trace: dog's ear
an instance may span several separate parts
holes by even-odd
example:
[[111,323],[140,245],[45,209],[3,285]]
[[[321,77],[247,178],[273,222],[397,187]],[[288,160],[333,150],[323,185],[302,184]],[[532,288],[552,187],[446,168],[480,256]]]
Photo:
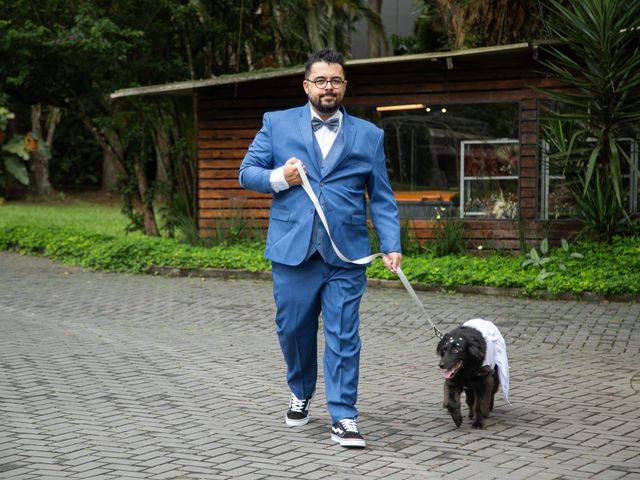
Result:
[[442,356],[444,352],[444,348],[450,337],[449,335],[444,335],[438,344],[436,348],[436,353],[441,356]]
[[484,360],[486,352],[486,342],[479,331],[477,335],[469,335],[468,339],[468,351],[471,356],[476,359],[480,361]]

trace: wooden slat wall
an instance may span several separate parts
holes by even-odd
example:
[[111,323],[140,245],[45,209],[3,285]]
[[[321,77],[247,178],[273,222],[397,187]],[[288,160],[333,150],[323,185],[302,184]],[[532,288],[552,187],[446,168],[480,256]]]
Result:
[[[515,253],[521,252],[520,223],[516,220],[500,220],[466,219],[463,237],[465,245],[470,252],[480,255],[491,251],[500,250]],[[538,247],[541,241],[546,237],[553,246],[559,246],[562,239],[571,240],[575,237],[581,226],[579,222],[574,220],[562,220],[551,223],[538,220],[528,220],[524,226],[524,232],[525,244],[529,247]],[[437,223],[433,220],[403,220],[411,236],[422,243],[431,241],[436,233]]]
[[[198,156],[199,166],[198,183],[199,227],[201,237],[215,237],[217,224],[224,223],[227,218],[245,217],[254,226],[264,228],[268,225],[268,219],[271,196],[260,193],[242,189],[238,182],[238,169],[247,149],[261,126],[263,113],[267,111],[291,107],[305,102],[305,98],[300,79],[284,78],[262,84],[249,84],[229,85],[218,88],[205,90],[199,94],[198,103],[199,126],[198,139]],[[282,92],[290,96],[279,97]]]
[[[520,214],[523,219],[535,220],[538,209],[538,115],[537,100],[539,96],[529,86],[552,86],[553,82],[535,75],[536,66],[530,55],[521,53],[453,58],[453,69],[448,69],[445,60],[352,66],[347,68],[348,88],[344,103],[346,107],[417,103],[454,103],[516,101],[520,103]],[[199,227],[202,238],[215,235],[216,224],[229,217],[240,216],[252,219],[253,224],[264,228],[268,223],[270,196],[241,189],[237,179],[237,171],[247,149],[261,125],[263,112],[303,105],[307,100],[302,87],[302,76],[296,76],[242,83],[200,90],[198,101],[199,128],[198,143],[199,177]],[[465,237],[471,250],[479,245],[516,251],[520,245],[517,222],[491,220],[468,220]],[[425,241],[433,234],[429,221],[415,220],[416,234]]]

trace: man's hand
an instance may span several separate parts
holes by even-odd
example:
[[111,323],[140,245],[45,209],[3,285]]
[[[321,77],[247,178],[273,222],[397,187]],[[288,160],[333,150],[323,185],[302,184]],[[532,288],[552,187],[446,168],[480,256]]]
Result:
[[292,156],[284,165],[284,177],[287,183],[291,186],[298,185],[302,185],[302,180],[298,171],[295,165],[298,163],[300,163],[306,173],[306,169],[300,160]]
[[393,273],[397,273],[397,268],[401,265],[402,254],[398,252],[391,252],[382,257],[384,265],[387,269]]

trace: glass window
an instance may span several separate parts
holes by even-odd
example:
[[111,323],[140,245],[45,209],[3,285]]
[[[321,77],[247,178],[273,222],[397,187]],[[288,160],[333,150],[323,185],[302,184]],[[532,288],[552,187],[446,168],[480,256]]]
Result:
[[[554,150],[551,139],[543,138],[541,144],[540,198],[540,217],[544,220],[571,217],[574,212],[575,203],[566,181],[562,162],[553,158]],[[639,158],[639,142],[635,138],[618,138],[618,143],[625,157],[620,159],[623,192],[625,205],[632,214],[639,211],[638,205],[639,197],[640,176],[636,168],[632,168],[627,158],[636,166],[640,165]]]
[[[539,201],[541,219],[553,219],[574,216],[575,202],[565,177],[566,159],[558,156],[558,152],[566,152],[570,146],[575,157],[571,159],[572,169],[578,165],[586,165],[587,158],[596,140],[592,138],[586,138],[577,121],[571,118],[557,119],[557,113],[572,113],[572,107],[555,102],[541,101],[540,106],[541,117],[540,132],[541,149]],[[634,213],[639,212],[638,195],[640,184],[640,175],[638,174],[640,137],[637,129],[632,125],[622,125],[623,129],[616,142],[620,148],[620,163],[623,194],[625,205],[629,212]]]
[[513,219],[518,217],[518,184],[519,142],[515,139],[497,139],[482,141],[474,140],[461,142],[461,183],[460,187],[461,195],[461,216],[503,219]]
[[[513,218],[517,213],[519,104],[511,102],[496,103],[432,105],[426,104],[390,105],[364,111],[356,109],[354,114],[368,118],[384,129],[388,171],[403,218],[433,218],[444,206],[452,215],[479,216],[486,218]],[[481,162],[485,162],[483,175],[468,175],[460,173],[478,169]]]

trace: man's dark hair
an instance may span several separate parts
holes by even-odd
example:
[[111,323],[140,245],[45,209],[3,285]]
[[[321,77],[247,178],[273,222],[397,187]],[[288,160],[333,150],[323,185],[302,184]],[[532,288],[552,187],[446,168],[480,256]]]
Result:
[[344,58],[341,53],[331,48],[325,48],[319,51],[309,54],[305,69],[305,78],[309,79],[309,75],[312,65],[318,62],[323,62],[333,64],[339,64],[342,68],[346,76],[346,72],[344,62]]

